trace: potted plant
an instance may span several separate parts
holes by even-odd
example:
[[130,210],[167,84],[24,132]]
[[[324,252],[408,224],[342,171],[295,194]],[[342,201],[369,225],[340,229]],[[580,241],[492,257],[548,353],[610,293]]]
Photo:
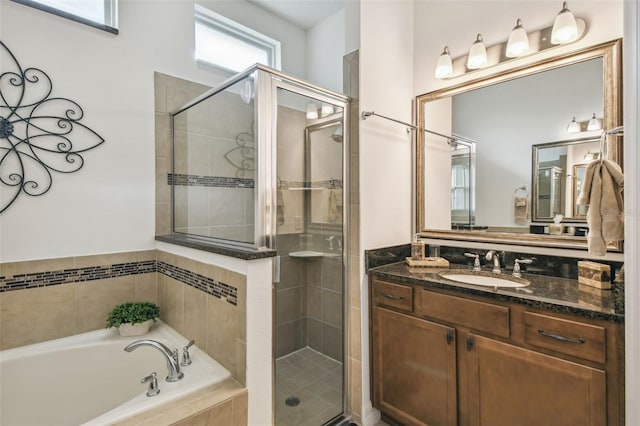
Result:
[[147,333],[152,322],[156,322],[160,312],[159,308],[156,304],[149,302],[128,302],[115,306],[108,316],[106,323],[106,328],[117,327],[121,336],[135,336]]

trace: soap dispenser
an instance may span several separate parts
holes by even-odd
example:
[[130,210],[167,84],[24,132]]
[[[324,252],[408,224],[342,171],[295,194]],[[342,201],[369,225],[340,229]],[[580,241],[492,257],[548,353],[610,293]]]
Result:
[[425,257],[425,243],[421,241],[419,235],[415,234],[414,240],[411,244],[411,259],[415,261],[423,260]]

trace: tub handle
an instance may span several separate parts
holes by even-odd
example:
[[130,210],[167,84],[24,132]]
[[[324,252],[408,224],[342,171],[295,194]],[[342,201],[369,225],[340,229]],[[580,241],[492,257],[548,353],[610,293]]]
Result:
[[189,348],[195,343],[195,340],[191,340],[187,345],[183,347],[183,353],[182,360],[180,365],[184,367],[188,366],[192,363],[189,352]]
[[146,395],[148,396],[146,397],[151,397],[155,396],[160,393],[160,389],[158,385],[157,376],[156,372],[152,372],[149,376],[145,377],[141,380],[141,383],[149,383],[149,386]]

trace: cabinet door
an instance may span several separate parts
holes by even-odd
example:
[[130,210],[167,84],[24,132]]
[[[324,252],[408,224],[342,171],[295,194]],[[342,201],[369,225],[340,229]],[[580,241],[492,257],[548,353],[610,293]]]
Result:
[[593,426],[606,425],[606,387],[605,372],[600,370],[471,334],[468,338],[469,397],[471,425],[500,426],[523,426],[547,424],[557,426]]
[[406,425],[457,425],[456,368],[455,330],[451,328],[384,309],[376,306],[373,310],[373,339],[374,403],[377,408]]

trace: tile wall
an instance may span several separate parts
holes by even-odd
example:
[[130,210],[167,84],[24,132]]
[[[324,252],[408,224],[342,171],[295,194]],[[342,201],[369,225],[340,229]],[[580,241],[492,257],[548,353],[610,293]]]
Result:
[[240,383],[246,383],[246,276],[218,267],[156,250],[20,262],[0,263],[0,350],[13,348],[103,328],[109,311],[117,304],[132,301],[150,301],[158,304],[161,311],[161,319],[187,338],[196,340],[196,344],[229,370]]

